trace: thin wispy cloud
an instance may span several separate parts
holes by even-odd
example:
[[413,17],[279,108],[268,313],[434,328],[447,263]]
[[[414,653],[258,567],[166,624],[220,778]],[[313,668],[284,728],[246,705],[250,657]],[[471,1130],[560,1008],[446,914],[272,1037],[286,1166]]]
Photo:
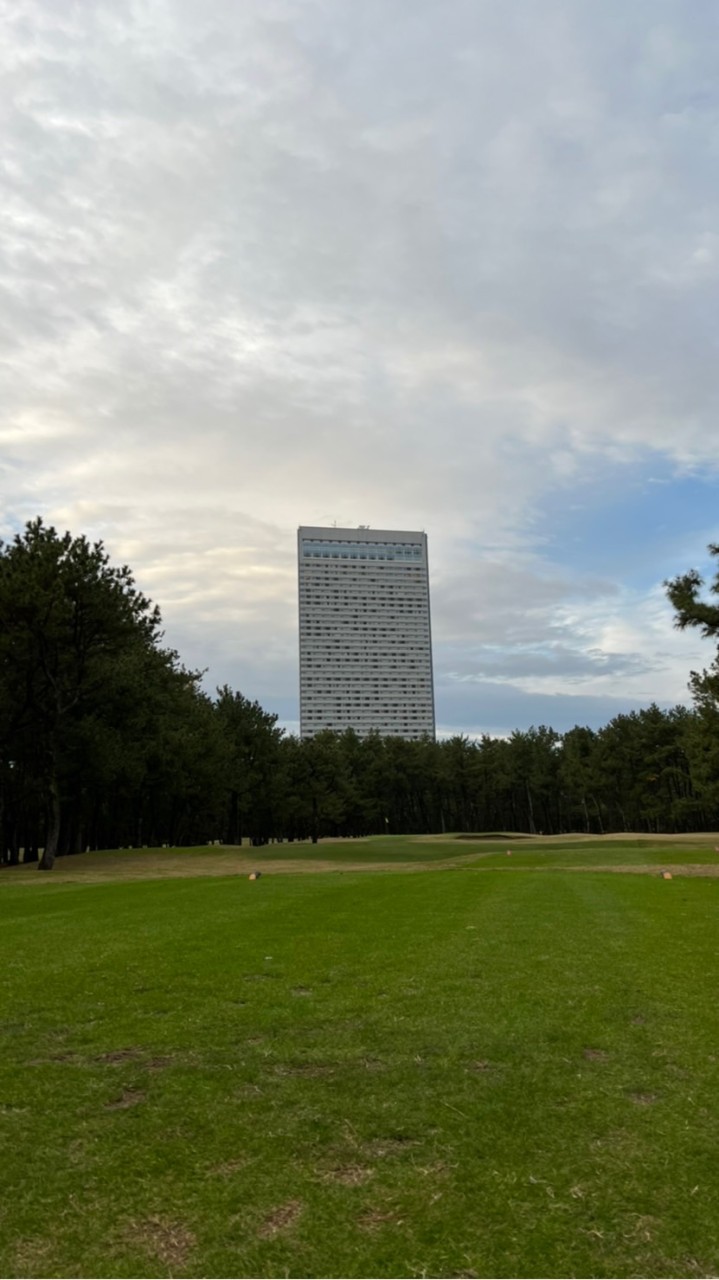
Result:
[[[227,680],[290,721],[296,718],[295,528],[302,522],[426,529],[430,538],[438,716],[445,729],[502,731],[535,720],[538,703],[558,728],[654,699],[668,704],[686,696],[687,670],[707,660],[694,637],[674,634],[660,581],[698,558],[715,532],[712,489],[719,466],[717,345],[719,13],[707,3],[531,0],[351,4],[349,0],[258,0],[221,10],[194,2],[69,5],[22,1],[0,4],[3,150],[0,225],[0,482],[5,536],[38,512],[63,527],[102,537],[163,609],[168,637],[191,666],[208,667],[208,686]],[[667,495],[696,486],[695,518],[661,533],[644,481],[654,476]],[[615,537],[617,492],[636,494],[623,508],[622,543]]]

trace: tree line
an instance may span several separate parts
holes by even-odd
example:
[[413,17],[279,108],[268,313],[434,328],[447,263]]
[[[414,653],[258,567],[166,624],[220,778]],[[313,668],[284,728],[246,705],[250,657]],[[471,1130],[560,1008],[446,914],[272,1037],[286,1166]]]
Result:
[[[281,731],[275,715],[226,685],[210,697],[201,687],[202,673],[185,669],[177,653],[163,645],[160,611],[138,589],[128,566],[114,567],[102,543],[60,534],[37,518],[9,543],[0,543],[0,862],[12,865],[22,859],[50,870],[56,858],[86,849],[191,845],[217,839],[229,844],[372,834],[501,831],[603,833],[613,831],[674,832],[719,828],[719,664],[690,677],[693,707],[649,708],[616,717],[598,731],[579,725],[563,735],[544,725],[499,738],[406,741],[400,738],[325,732],[305,741]],[[719,607],[701,599],[702,578],[694,570],[666,584],[678,627],[696,626],[708,637],[719,635]],[[719,573],[710,590],[719,595]]]

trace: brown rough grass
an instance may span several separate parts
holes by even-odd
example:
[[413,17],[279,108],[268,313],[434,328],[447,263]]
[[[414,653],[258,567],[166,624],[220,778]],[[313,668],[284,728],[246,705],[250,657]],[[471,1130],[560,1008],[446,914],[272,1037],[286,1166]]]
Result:
[[[4,868],[1,883],[54,884],[97,884],[135,880],[158,880],[191,877],[220,877],[234,876],[246,881],[250,872],[258,867],[258,858],[228,847],[208,853],[166,851],[162,852],[136,850],[105,853],[87,853],[60,860],[49,875],[40,875],[35,867]],[[427,869],[423,862],[345,862],[338,864],[310,857],[306,859],[285,859],[264,853],[262,857],[262,875],[373,871],[414,870]],[[431,864],[436,867],[451,867],[467,860],[467,851],[443,862]],[[251,887],[253,892],[262,892],[262,881]]]
[[189,1256],[195,1246],[196,1240],[194,1233],[183,1224],[159,1216],[131,1222],[127,1226],[123,1234],[129,1245],[139,1246],[142,1251],[171,1271],[186,1268]]
[[258,1232],[259,1236],[264,1239],[270,1239],[282,1232],[291,1229],[299,1218],[303,1210],[303,1205],[298,1201],[291,1201],[274,1209],[269,1213],[261,1225]]
[[121,1110],[130,1108],[139,1104],[145,1100],[146,1094],[142,1091],[134,1089],[125,1089],[121,1095],[115,1099],[105,1104],[105,1110]]
[[401,1226],[403,1221],[398,1212],[393,1208],[383,1209],[373,1207],[366,1210],[357,1220],[357,1224],[360,1229],[372,1233],[386,1226]]
[[[407,847],[407,858],[402,861],[351,861],[336,863],[313,856],[317,847],[310,842],[296,843],[294,849],[306,849],[307,857],[289,859],[281,855],[282,845],[266,846],[259,852],[246,846],[209,846],[205,849],[123,850],[82,854],[59,860],[50,875],[39,874],[35,865],[2,868],[0,884],[99,884],[124,881],[231,876],[247,881],[250,872],[261,866],[264,875],[294,875],[326,873],[447,871],[475,862],[473,870],[483,870],[476,865],[477,854],[492,857],[497,850],[488,848],[484,840],[458,840],[451,834],[402,837]],[[562,836],[523,837],[521,851],[551,846],[601,842],[610,844],[639,840],[659,845],[714,849],[719,843],[719,833],[701,833],[650,836],[645,833],[613,833],[602,837],[573,833]],[[716,863],[676,865],[631,865],[553,866],[550,862],[536,871],[582,871],[642,874],[659,874],[666,869],[674,875],[719,876],[719,858]],[[446,845],[448,858],[428,863],[411,858],[411,844],[421,846],[428,843]],[[322,840],[320,844],[368,844],[367,837],[359,840]],[[262,893],[260,881],[247,890]],[[508,863],[502,870],[511,871],[516,869]]]
[[348,1186],[361,1186],[375,1174],[373,1169],[355,1164],[340,1165],[321,1174],[322,1181]]
[[52,1252],[53,1242],[50,1238],[37,1237],[18,1241],[15,1246],[15,1266],[18,1276],[32,1276],[39,1275],[47,1268],[48,1260]]

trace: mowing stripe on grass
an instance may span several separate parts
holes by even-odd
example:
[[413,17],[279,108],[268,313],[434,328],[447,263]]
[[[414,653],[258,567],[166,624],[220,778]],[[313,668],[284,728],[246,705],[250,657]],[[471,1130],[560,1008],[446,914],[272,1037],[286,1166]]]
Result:
[[256,886],[238,878],[4,890],[0,978],[3,1060],[0,1066],[0,1132],[7,1193],[0,1207],[0,1264],[5,1275],[516,1275],[707,1275],[719,1264],[719,1197],[714,1173],[717,1147],[717,882],[619,876],[452,871],[400,875],[363,873],[263,878]]

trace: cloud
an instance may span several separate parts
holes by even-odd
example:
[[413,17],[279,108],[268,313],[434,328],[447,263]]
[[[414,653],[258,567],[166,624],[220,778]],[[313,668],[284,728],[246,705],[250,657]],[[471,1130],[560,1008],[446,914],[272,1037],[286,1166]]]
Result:
[[716,66],[719,20],[711,8],[654,0],[634,4],[464,0],[454,5],[265,0],[229,7],[96,4],[89,10],[27,0],[0,8],[4,195],[0,217],[0,448],[5,535],[38,511],[62,525],[103,538],[163,609],[169,637],[193,666],[210,666],[209,681],[231,679],[291,718],[296,679],[295,527],[316,522],[428,529],[439,706],[444,717],[460,713],[457,684],[477,724],[499,694],[523,721],[532,697],[565,698],[567,686],[592,698],[677,698],[698,650],[691,637],[675,637],[658,585],[668,571],[648,544],[645,561],[652,584],[637,593],[616,569],[582,572],[549,543],[542,513],[595,485],[595,508],[620,475],[717,473],[717,407]]
[[614,679],[637,673],[644,674],[652,671],[652,664],[635,653],[609,653],[597,648],[582,649],[558,642],[553,642],[545,646],[535,644],[510,648],[504,646],[488,647],[472,652],[461,652],[455,667],[447,673],[447,678],[458,683],[483,683],[512,684],[516,687],[541,687],[548,682],[553,685],[561,684],[559,692],[575,684],[583,685],[588,679]]

